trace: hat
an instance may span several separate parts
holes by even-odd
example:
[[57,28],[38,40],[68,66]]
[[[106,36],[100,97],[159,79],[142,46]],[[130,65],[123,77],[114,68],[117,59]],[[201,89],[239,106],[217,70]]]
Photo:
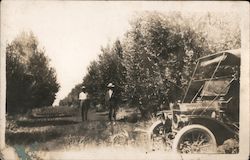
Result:
[[115,86],[111,83],[110,83],[106,86],[109,87],[113,87]]
[[86,89],[86,87],[84,86],[82,86],[81,89]]

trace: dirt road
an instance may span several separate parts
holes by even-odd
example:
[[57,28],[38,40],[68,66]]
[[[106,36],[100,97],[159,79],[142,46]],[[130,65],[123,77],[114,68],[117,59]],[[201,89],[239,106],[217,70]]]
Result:
[[89,110],[88,115],[88,120],[93,121],[108,121],[108,111],[102,112],[97,112],[94,110]]

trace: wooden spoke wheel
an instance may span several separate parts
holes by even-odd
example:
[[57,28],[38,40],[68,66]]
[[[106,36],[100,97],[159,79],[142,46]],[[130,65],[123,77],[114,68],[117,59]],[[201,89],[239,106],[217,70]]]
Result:
[[200,153],[215,153],[217,148],[217,145],[215,137],[211,131],[205,127],[200,125],[190,125],[183,128],[179,131],[174,139],[173,146],[173,151],[175,152],[187,154]]

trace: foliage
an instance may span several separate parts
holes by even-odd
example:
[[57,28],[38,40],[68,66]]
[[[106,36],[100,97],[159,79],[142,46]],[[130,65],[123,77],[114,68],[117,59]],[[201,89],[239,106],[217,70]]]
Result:
[[49,65],[49,60],[47,56],[45,56],[45,51],[40,49],[39,50],[37,38],[31,33],[26,33],[24,32],[17,37],[17,38],[7,45],[6,52],[6,67],[7,89],[6,93],[7,95],[7,113],[12,114],[21,112],[25,112],[35,107],[40,107],[52,105],[55,99],[55,95],[58,91],[59,87],[56,77],[56,73],[54,69]]
[[[127,83],[125,93],[131,101],[133,103],[142,104],[144,108],[139,108],[142,110],[146,110],[149,112],[154,112],[163,102],[173,102],[182,97],[195,65],[195,60],[201,56],[207,55],[222,50],[238,48],[240,47],[240,39],[239,26],[234,24],[238,24],[236,18],[234,17],[236,23],[231,24],[226,15],[219,16],[215,14],[210,14],[210,13],[199,16],[190,15],[190,17],[180,13],[181,12],[174,12],[166,14],[154,12],[143,12],[131,21],[131,28],[126,34],[126,36],[123,42],[124,58],[124,62],[126,69],[126,79]],[[215,30],[218,35],[214,36]],[[164,101],[162,97],[166,98]]]
[[[175,87],[178,86],[183,87],[188,80],[186,77],[190,76],[191,71],[186,69],[192,67],[195,58],[189,54],[202,50],[196,43],[192,42],[196,37],[196,35],[190,27],[185,25],[183,17],[178,13],[174,13],[173,15],[169,16],[157,13],[145,13],[131,22],[132,29],[128,31],[125,39],[124,56],[124,63],[126,64],[127,76],[126,78],[128,83],[126,90],[127,94],[132,101],[132,103],[142,103],[146,110],[151,112],[155,112],[159,106],[163,103],[162,97],[168,100],[173,101],[181,97],[182,92]],[[175,92],[169,93],[171,89]]]
[[197,58],[224,50],[240,48],[240,40],[239,17],[235,14],[231,14],[225,13],[221,14],[215,13],[193,13],[169,12],[165,13],[153,12],[144,12],[136,14],[130,22],[130,27],[123,38],[113,43],[101,48],[101,53],[98,60],[91,62],[86,75],[83,80],[83,84],[87,86],[88,91],[93,102],[97,103],[103,103],[104,95],[106,89],[106,85],[111,82],[115,84],[119,90],[119,98],[121,102],[125,100],[131,106],[139,107],[143,117],[147,117],[148,113],[156,112],[161,104],[168,105],[169,102],[174,102],[181,99],[190,80]]
[[80,92],[80,88],[83,84],[84,85],[89,96],[90,101],[94,106],[100,104],[104,105],[104,100],[105,94],[107,90],[107,86],[110,82],[111,83],[115,84],[116,88],[116,93],[118,97],[122,102],[122,92],[124,87],[123,87],[125,80],[125,69],[123,65],[122,64],[123,53],[120,41],[118,40],[110,47],[108,44],[106,47],[102,47],[101,49],[101,53],[98,61],[95,61],[91,62],[88,68],[88,72],[87,74],[83,79],[83,83],[81,84],[76,85],[68,95],[67,97],[60,101],[59,105],[66,105],[77,104],[78,102],[78,96]]
[[[100,77],[99,86],[100,86],[98,91],[97,89],[97,93],[100,92],[102,93],[101,97],[99,98],[101,103],[105,102],[104,101],[104,97],[105,93],[107,90],[107,85],[112,82],[115,86],[115,90],[116,97],[122,101],[122,96],[121,94],[123,90],[125,82],[125,73],[126,75],[125,69],[122,63],[123,59],[123,50],[121,45],[120,40],[116,40],[112,46],[112,47],[107,46],[106,48],[102,47],[101,50],[102,54],[99,57],[99,79]],[[90,84],[89,88],[90,88],[96,85],[94,81]],[[84,80],[84,84],[87,84],[87,82],[85,78]]]
[[81,88],[82,84],[77,84],[71,91],[64,99],[60,100],[59,105],[60,106],[79,106],[79,102],[78,98],[80,91],[81,93]]

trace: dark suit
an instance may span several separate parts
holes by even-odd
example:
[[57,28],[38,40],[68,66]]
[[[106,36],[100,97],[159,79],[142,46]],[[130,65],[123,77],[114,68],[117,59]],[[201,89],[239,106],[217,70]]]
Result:
[[107,108],[108,106],[109,112],[109,120],[112,121],[112,116],[115,121],[116,119],[116,114],[118,109],[117,104],[117,99],[116,94],[114,90],[115,89],[108,89],[105,95],[105,101]]

